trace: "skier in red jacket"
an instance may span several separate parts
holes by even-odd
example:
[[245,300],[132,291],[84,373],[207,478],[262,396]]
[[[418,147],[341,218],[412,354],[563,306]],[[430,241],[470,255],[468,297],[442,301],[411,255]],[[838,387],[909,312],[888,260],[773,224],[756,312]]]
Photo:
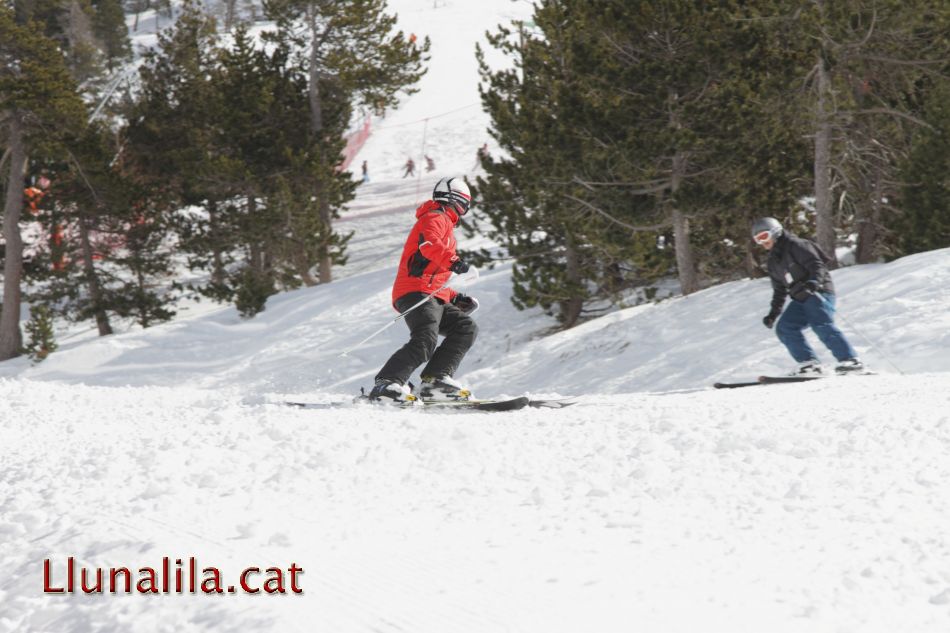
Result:
[[[470,267],[457,256],[454,227],[471,206],[471,196],[468,186],[460,177],[441,179],[435,186],[431,200],[424,203],[416,210],[416,221],[405,244],[392,292],[393,305],[400,314],[428,297],[424,303],[407,314],[405,320],[410,330],[410,341],[392,355],[377,375],[369,399],[388,398],[404,402],[412,390],[407,381],[418,366],[427,363],[421,372],[422,384],[418,397],[422,399],[468,399],[472,394],[452,377],[461,361],[474,342],[477,334],[477,325],[470,315],[478,308],[478,302],[472,297],[455,291],[446,285],[452,273],[464,274]],[[439,334],[446,338],[437,346]]]

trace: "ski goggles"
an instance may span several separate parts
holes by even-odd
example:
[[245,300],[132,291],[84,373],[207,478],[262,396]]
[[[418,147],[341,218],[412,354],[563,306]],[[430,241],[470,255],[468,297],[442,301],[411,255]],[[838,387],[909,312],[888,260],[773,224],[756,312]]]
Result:
[[767,230],[756,234],[752,237],[757,244],[763,244],[774,239],[771,231]]

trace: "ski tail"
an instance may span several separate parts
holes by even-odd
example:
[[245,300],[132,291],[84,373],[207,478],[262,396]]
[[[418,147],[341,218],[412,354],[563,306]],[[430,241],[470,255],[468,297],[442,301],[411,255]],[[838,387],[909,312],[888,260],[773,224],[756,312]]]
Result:
[[826,376],[813,375],[811,376],[759,376],[758,381],[763,384],[774,384],[791,383],[806,382],[823,379]]

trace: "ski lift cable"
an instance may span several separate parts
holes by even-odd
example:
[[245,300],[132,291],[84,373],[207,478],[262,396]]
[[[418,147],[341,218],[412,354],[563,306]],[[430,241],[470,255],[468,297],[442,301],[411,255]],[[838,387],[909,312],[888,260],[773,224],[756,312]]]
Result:
[[89,118],[90,123],[96,118],[118,88],[121,82],[129,76],[133,71],[137,70],[139,66],[139,61],[129,63],[125,69],[114,78],[107,92]]
[[408,122],[384,126],[375,128],[376,131],[418,124],[421,122],[427,122],[428,120],[438,118],[452,114],[480,105],[479,103],[474,103],[449,111]]

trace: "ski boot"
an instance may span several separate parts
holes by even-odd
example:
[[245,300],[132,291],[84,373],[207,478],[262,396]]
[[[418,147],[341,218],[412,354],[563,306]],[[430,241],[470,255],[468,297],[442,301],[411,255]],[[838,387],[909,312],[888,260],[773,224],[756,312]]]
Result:
[[391,400],[399,404],[408,404],[415,401],[416,397],[411,394],[411,387],[407,385],[403,385],[395,381],[384,379],[377,379],[373,388],[367,397],[371,402],[378,402],[387,399]]
[[824,375],[823,369],[821,363],[816,360],[809,360],[800,363],[797,369],[788,374],[790,376],[815,377],[819,377]]
[[422,376],[422,382],[418,396],[422,401],[464,401],[473,399],[471,391],[450,376],[445,376],[440,378],[436,378],[429,376]]
[[835,368],[836,375],[861,374],[866,373],[866,368],[862,362],[857,358],[853,358],[840,362]]

